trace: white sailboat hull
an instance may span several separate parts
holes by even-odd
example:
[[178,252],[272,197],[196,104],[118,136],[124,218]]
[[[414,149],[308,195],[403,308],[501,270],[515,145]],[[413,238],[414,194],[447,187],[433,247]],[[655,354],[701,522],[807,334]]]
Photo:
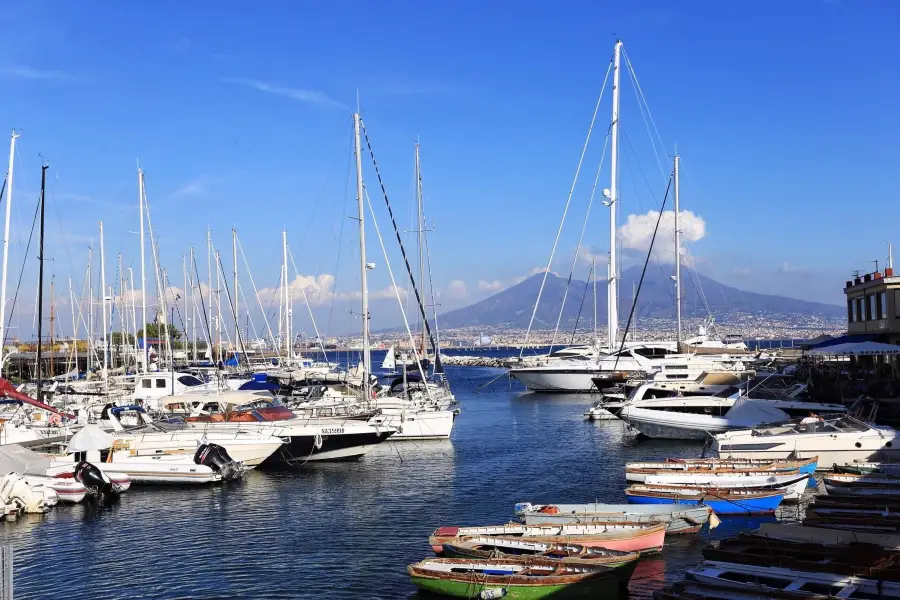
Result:
[[387,427],[397,429],[397,433],[391,437],[391,441],[427,440],[446,439],[450,437],[454,425],[455,415],[453,411],[409,411],[394,409],[383,409],[383,414],[374,417],[369,421]]

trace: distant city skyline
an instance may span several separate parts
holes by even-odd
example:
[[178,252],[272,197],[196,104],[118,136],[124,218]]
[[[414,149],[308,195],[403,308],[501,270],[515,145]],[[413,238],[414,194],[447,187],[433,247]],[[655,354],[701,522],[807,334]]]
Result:
[[[47,280],[55,278],[61,332],[72,330],[68,279],[77,298],[82,297],[90,243],[94,248],[94,281],[99,282],[99,220],[105,223],[107,281],[118,296],[118,259],[139,278],[137,166],[144,168],[153,227],[172,294],[184,296],[182,257],[194,245],[201,280],[207,280],[206,231],[210,229],[228,279],[231,275],[231,228],[240,238],[241,306],[263,331],[261,313],[276,314],[283,228],[297,267],[290,266],[296,327],[311,332],[303,292],[322,331],[343,334],[359,327],[359,276],[350,116],[357,99],[396,217],[407,243],[413,244],[413,144],[420,140],[431,263],[440,312],[469,305],[545,268],[616,36],[620,36],[652,115],[642,114],[623,63],[620,228],[623,268],[643,260],[676,146],[683,160],[682,204],[687,266],[734,288],[841,305],[843,284],[853,272],[883,266],[895,227],[893,185],[900,120],[891,102],[900,92],[892,51],[900,5],[804,0],[793,3],[644,2],[637,6],[508,4],[325,4],[274,2],[241,12],[170,2],[147,7],[109,2],[84,7],[48,2],[14,2],[0,10],[0,81],[8,91],[1,122],[22,133],[17,142],[8,296],[12,298],[25,263],[11,334],[26,338],[35,330],[36,236],[26,254],[39,187],[41,159],[49,160],[47,206]],[[608,246],[608,210],[595,201],[582,247],[575,253],[610,119],[607,88],[552,270],[584,280],[593,258],[603,280]],[[368,225],[373,329],[400,323],[395,292],[371,218]],[[409,287],[367,148],[363,149],[367,188],[399,289]],[[670,212],[660,228],[654,260],[672,263]],[[148,295],[155,288],[148,237]],[[243,254],[265,307],[257,306]],[[603,163],[598,188],[608,186],[608,164]]]

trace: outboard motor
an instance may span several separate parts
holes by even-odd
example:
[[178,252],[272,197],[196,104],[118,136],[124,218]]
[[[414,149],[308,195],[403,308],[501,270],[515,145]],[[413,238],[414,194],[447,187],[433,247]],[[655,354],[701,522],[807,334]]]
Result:
[[229,456],[225,448],[216,444],[208,443],[200,445],[194,457],[194,463],[207,466],[220,474],[223,480],[228,481],[238,479],[242,477],[244,473],[244,468],[243,463],[235,461]]
[[81,461],[76,466],[74,470],[74,476],[87,489],[88,493],[94,496],[99,500],[104,501],[110,499],[116,491],[114,485],[106,473],[91,463],[86,461]]

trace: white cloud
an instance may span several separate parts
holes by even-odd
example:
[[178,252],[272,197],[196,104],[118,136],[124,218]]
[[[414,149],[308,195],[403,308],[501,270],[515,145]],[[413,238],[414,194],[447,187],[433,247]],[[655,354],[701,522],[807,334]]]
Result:
[[3,74],[24,79],[39,80],[51,80],[60,81],[75,80],[74,76],[68,73],[54,70],[45,70],[37,69],[25,66],[10,66],[0,69]]
[[601,253],[596,253],[586,247],[582,246],[578,251],[578,260],[586,264],[590,264],[595,261],[598,264],[608,264],[609,260],[608,253],[605,252]]
[[468,294],[468,289],[466,283],[462,280],[454,280],[449,283],[444,293],[449,297],[458,299],[465,298]]
[[497,292],[503,290],[505,286],[501,281],[497,280],[492,281],[480,280],[477,284],[478,289],[481,291]]
[[[653,238],[653,234],[660,216],[659,211],[651,211],[642,215],[629,215],[625,224],[618,228],[622,247],[646,253]],[[657,233],[653,248],[653,255],[656,260],[666,263],[674,263],[674,225],[675,215],[674,211],[664,211]],[[706,223],[702,218],[690,211],[681,211],[679,223],[683,244],[699,241],[706,236]]]
[[350,110],[347,106],[331,98],[322,91],[293,88],[284,87],[261,81],[238,78],[228,78],[221,80],[224,82],[250,87],[259,91],[270,93],[290,98],[299,101],[330,108],[336,108],[344,110]]
[[787,262],[784,262],[776,268],[776,272],[781,275],[798,276],[805,276],[810,274],[810,270]]

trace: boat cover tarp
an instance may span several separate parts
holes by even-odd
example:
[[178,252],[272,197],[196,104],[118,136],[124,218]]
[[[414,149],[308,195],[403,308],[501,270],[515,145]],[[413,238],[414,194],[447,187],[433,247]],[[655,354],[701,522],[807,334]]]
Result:
[[31,450],[15,444],[9,444],[0,446],[0,473],[8,473],[13,472],[23,474],[43,474],[46,469],[51,466],[51,460]]
[[875,355],[895,355],[900,354],[900,345],[887,344],[871,341],[862,341],[863,342],[837,344],[813,349],[806,354],[821,356],[826,355],[837,356],[835,355],[848,356]]
[[89,424],[73,435],[69,443],[68,448],[68,453],[96,450],[101,450],[110,448],[113,444],[114,436],[102,430],[96,425]]
[[777,423],[789,421],[790,417],[787,413],[775,407],[769,402],[765,400],[759,400],[745,399],[741,402],[736,402],[728,412],[724,415],[730,425],[751,427],[765,423]]

